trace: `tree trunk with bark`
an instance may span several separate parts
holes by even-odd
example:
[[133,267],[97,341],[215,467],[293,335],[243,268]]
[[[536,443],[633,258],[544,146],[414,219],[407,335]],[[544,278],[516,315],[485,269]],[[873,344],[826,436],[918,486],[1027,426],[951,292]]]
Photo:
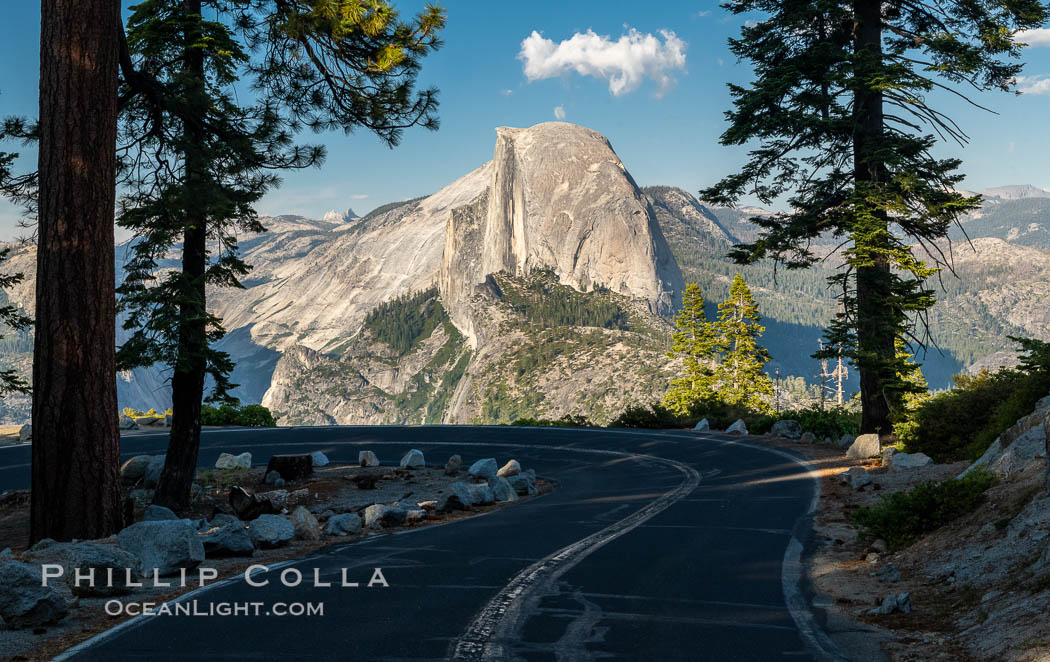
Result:
[[[185,156],[185,198],[186,226],[183,239],[182,272],[186,289],[184,301],[180,304],[179,341],[178,354],[173,370],[172,383],[173,418],[165,464],[154,497],[154,503],[182,511],[190,505],[192,483],[195,476],[200,441],[201,419],[208,345],[206,313],[205,271],[207,267],[206,232],[207,212],[200,208],[198,192],[207,176],[207,164],[196,147],[205,141],[198,128],[189,123],[184,127],[189,148]],[[197,30],[187,30],[183,58],[186,75],[200,83],[189,93],[201,100],[206,96],[204,81],[204,57],[202,49],[194,46],[198,41]],[[201,0],[183,0],[183,10],[186,17],[201,16]]]
[[101,538],[118,531],[123,525],[119,479],[119,439],[116,389],[115,336],[114,214],[116,179],[117,100],[120,15],[120,0],[42,0],[41,25],[38,253],[37,265],[34,358],[33,363],[31,541],[48,537],[60,540]]
[[[892,296],[890,265],[886,257],[878,257],[873,265],[857,267],[857,318],[856,323],[858,348],[863,357],[858,366],[860,380],[862,413],[861,432],[887,434],[892,431],[889,402],[883,387],[883,376],[878,364],[885,360],[892,360],[895,353],[895,329],[885,308]],[[883,164],[872,158],[871,149],[879,143],[884,123],[882,93],[869,87],[870,77],[880,64],[882,56],[882,21],[880,0],[854,0],[854,51],[858,57],[856,73],[857,79],[854,101],[856,128],[854,143],[854,179],[859,187],[880,183],[884,170]],[[888,219],[882,215],[887,230],[885,235],[888,239]],[[864,241],[871,242],[869,228]]]

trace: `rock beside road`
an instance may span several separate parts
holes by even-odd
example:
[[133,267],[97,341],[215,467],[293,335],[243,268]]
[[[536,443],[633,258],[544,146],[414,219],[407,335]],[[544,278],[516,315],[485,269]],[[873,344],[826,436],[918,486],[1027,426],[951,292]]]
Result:
[[888,456],[889,464],[889,469],[894,472],[903,471],[927,466],[933,463],[933,459],[922,453],[906,453],[896,452]]
[[193,569],[205,560],[205,551],[194,528],[182,520],[174,521],[156,521],[138,522],[118,532],[117,539],[119,547],[135,556],[140,561],[139,569],[142,575],[152,575],[155,569],[159,576],[177,574],[181,568]]
[[122,465],[120,470],[122,480],[133,483],[143,479],[153,459],[153,456],[143,455],[139,455],[131,458]]
[[210,557],[226,557],[253,556],[255,549],[255,545],[244,524],[238,520],[227,523],[201,537],[201,541],[206,553]]
[[439,503],[439,509],[444,511],[459,510],[466,510],[475,504],[473,495],[468,485],[462,482],[454,482],[448,487],[449,493],[445,498],[443,503]]
[[23,424],[19,430],[18,434],[19,442],[22,443],[27,443],[31,441],[32,437],[32,424]]
[[518,495],[514,487],[509,483],[508,479],[501,476],[496,476],[489,484],[496,502],[513,502],[518,500]]
[[407,517],[407,512],[405,509],[379,504],[373,504],[365,509],[364,514],[364,527],[372,529],[379,529],[385,526],[396,526],[404,523]]
[[42,573],[40,567],[16,561],[1,561],[0,566],[0,616],[10,628],[24,628],[41,626],[60,621],[68,613],[68,606],[64,598],[53,588],[42,586]]
[[534,474],[524,473],[512,477],[508,479],[509,484],[519,496],[535,495],[539,493],[535,482],[535,478]]
[[860,489],[872,483],[872,479],[868,471],[862,467],[853,467],[848,470],[840,474],[840,478],[850,485],[854,489]]
[[412,469],[425,467],[425,463],[424,454],[420,451],[416,449],[412,449],[401,458],[400,465],[403,468],[407,468]]
[[457,475],[462,466],[462,460],[460,455],[456,454],[451,456],[445,466],[445,475],[452,476]]
[[481,483],[477,484],[467,484],[470,491],[473,505],[488,505],[494,503],[496,499],[491,486],[487,483]]
[[707,419],[705,418],[699,421],[694,427],[694,431],[710,431],[710,425]]
[[865,434],[858,436],[847,451],[846,455],[847,459],[868,459],[874,457],[879,456],[881,452],[881,446],[879,436],[875,434]]
[[793,420],[780,420],[773,424],[770,434],[775,437],[787,439],[801,439],[803,432],[800,422]]
[[370,450],[364,450],[359,452],[358,464],[362,467],[376,467],[380,466],[380,461],[374,452]]
[[224,470],[237,469],[250,469],[252,465],[252,455],[248,451],[237,456],[223,452],[219,457],[214,465],[216,469]]
[[340,514],[331,516],[327,522],[324,531],[325,535],[342,537],[362,531],[363,523],[361,517],[356,514]]
[[311,454],[311,458],[313,467],[320,467],[327,466],[330,462],[326,455],[321,451],[315,451]]
[[906,614],[912,612],[912,607],[909,593],[904,593],[887,595],[883,600],[881,606],[871,610],[869,613],[874,614],[886,615],[896,613],[901,613]]
[[295,538],[295,530],[292,522],[280,515],[274,514],[264,514],[255,519],[248,524],[248,534],[257,547],[264,548],[273,548],[283,546]]
[[321,535],[321,528],[316,516],[303,506],[298,506],[292,513],[290,517],[294,530],[295,538],[300,540],[315,541],[320,539]]
[[726,434],[740,436],[744,436],[748,435],[748,430],[746,424],[742,419],[738,419],[726,430]]
[[494,458],[487,458],[476,461],[472,464],[468,470],[468,474],[473,477],[486,480],[490,480],[498,475],[498,464]]
[[506,478],[517,475],[521,473],[521,464],[515,459],[511,459],[502,467],[498,470],[497,475]]

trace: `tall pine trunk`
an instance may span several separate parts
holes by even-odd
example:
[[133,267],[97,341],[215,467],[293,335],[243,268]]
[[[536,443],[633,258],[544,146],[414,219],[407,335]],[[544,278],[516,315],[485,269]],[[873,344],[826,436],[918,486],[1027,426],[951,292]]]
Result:
[[33,438],[32,459],[31,541],[47,537],[59,540],[105,538],[121,528],[118,413],[116,392],[115,339],[114,224],[120,0],[43,0],[41,8],[39,211],[32,411]]
[[[172,383],[173,418],[165,464],[154,498],[154,503],[178,510],[186,509],[190,504],[192,482],[195,476],[200,442],[202,405],[206,369],[207,335],[205,278],[206,264],[207,214],[198,204],[200,189],[207,175],[199,150],[203,139],[198,128],[187,122],[185,129],[188,148],[185,157],[184,208],[186,215],[182,257],[182,276],[185,280],[186,296],[180,307],[178,355],[173,370]],[[195,102],[206,102],[203,49],[193,46],[198,36],[195,29],[186,33],[183,60],[186,74],[198,83],[190,93]],[[182,0],[183,11],[187,20],[201,14],[201,0]]]
[[[865,433],[891,433],[889,402],[884,391],[881,364],[894,358],[895,331],[891,314],[884,309],[891,296],[891,273],[887,257],[880,257],[871,265],[857,268],[857,339],[860,356],[857,367],[860,374],[862,414],[861,431]],[[855,52],[859,57],[855,73],[858,79],[854,96],[854,112],[856,131],[854,141],[854,179],[859,187],[879,183],[884,170],[883,164],[871,158],[871,148],[879,144],[883,130],[883,94],[869,88],[869,78],[881,63],[882,51],[882,32],[881,5],[879,0],[854,0],[855,32],[854,36]],[[871,242],[870,228],[866,228],[865,236],[854,241]],[[888,219],[882,214],[882,222],[886,224],[888,238]]]

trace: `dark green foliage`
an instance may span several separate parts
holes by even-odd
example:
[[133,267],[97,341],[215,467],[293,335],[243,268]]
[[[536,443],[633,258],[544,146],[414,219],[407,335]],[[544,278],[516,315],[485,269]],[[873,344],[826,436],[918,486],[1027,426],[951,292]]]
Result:
[[237,407],[226,402],[217,407],[206,405],[202,407],[201,416],[202,425],[217,426],[266,427],[276,427],[276,419],[267,408],[256,404]]
[[440,302],[437,298],[438,293],[436,287],[415,293],[403,295],[381,304],[367,314],[363,326],[373,334],[377,341],[387,344],[400,356],[408,354],[421,342],[430,336],[434,329],[448,319]]
[[[197,388],[199,371],[206,371],[215,387],[211,399],[226,399],[233,365],[228,356],[211,346],[225,334],[220,320],[206,310],[205,286],[239,287],[250,268],[239,256],[236,235],[263,231],[253,205],[279,181],[276,171],[321,165],[324,148],[294,146],[293,137],[304,129],[350,131],[363,126],[394,147],[407,127],[437,128],[435,89],[415,90],[421,59],[440,45],[437,35],[445,21],[443,10],[430,6],[412,22],[403,22],[389,3],[274,2],[259,0],[143,0],[132,8],[121,64],[119,155],[124,190],[118,222],[137,236],[119,295],[131,337],[119,351],[122,368],[164,363],[174,367],[173,392]],[[158,276],[159,267],[181,243],[182,268]],[[183,416],[194,415],[176,406],[176,428],[182,429]],[[194,399],[176,394],[178,403]]]
[[593,427],[595,426],[585,415],[571,414],[567,414],[558,419],[538,419],[529,417],[519,418],[512,421],[509,425],[516,426],[549,427]]
[[892,550],[908,546],[920,537],[976,509],[985,499],[985,491],[995,483],[995,476],[991,472],[976,470],[961,479],[949,479],[942,482],[928,482],[920,485],[907,492],[897,493],[884,497],[874,506],[862,509],[853,514],[852,521],[868,538],[885,540]]
[[[28,333],[32,325],[32,321],[19,306],[6,301],[0,307],[0,328],[8,328],[15,331],[16,335],[12,337],[0,336],[0,357],[6,352],[20,350],[26,352],[32,352],[32,340]],[[15,369],[0,369],[0,397],[10,393],[29,393],[31,387]],[[7,288],[19,283],[25,278],[21,272],[13,274],[0,274],[0,294]],[[10,248],[2,248],[0,252],[0,265],[6,260],[10,253]],[[3,167],[3,156],[0,152],[0,171]]]
[[[1,347],[9,351],[13,343],[18,344],[24,331],[31,327],[32,321],[19,307],[7,301],[5,294],[4,301],[0,307],[0,328],[6,327],[17,332],[16,338],[10,340],[0,335]],[[14,202],[27,202],[20,194],[27,186],[25,178],[13,177],[9,167],[18,155],[0,152],[0,194]],[[29,393],[30,386],[15,370],[4,369],[0,371],[0,397],[8,393]],[[23,281],[24,273],[0,274],[0,292]],[[0,141],[6,139],[9,133],[17,133],[21,123],[9,120],[0,130]],[[0,265],[10,256],[10,248],[2,248],[0,252]],[[29,339],[27,351],[32,351],[32,341]]]
[[639,405],[628,408],[610,423],[608,427],[621,428],[668,429],[681,428],[687,426],[687,420],[659,403],[653,403],[648,406]]
[[624,330],[629,329],[629,318],[626,311],[615,301],[602,295],[608,294],[608,290],[600,287],[588,293],[581,293],[571,287],[559,283],[557,276],[552,270],[537,270],[528,275],[521,288],[513,287],[504,288],[503,297],[513,310],[524,316],[529,323],[545,327],[568,326],[585,326]]
[[520,378],[536,370],[548,367],[560,357],[574,355],[582,351],[593,350],[600,350],[606,347],[606,338],[600,331],[594,330],[582,334],[563,329],[551,328],[540,332],[529,342],[518,347],[510,356],[516,368],[516,376]]
[[1003,369],[996,373],[982,372],[977,375],[959,375],[955,377],[956,388],[938,394],[921,404],[906,418],[908,425],[903,427],[899,437],[909,452],[923,452],[940,462],[966,459],[974,460],[981,456],[1001,433],[1032,412],[1037,401],[1050,394],[1050,344],[1031,339],[1011,338],[1020,345],[1020,365],[1018,370]]
[[939,462],[977,459],[1000,434],[1022,417],[1032,412],[1036,401],[1050,393],[1050,377],[1042,373],[1027,374],[1012,370],[1003,370],[993,374],[983,371],[976,376],[961,375],[956,377],[956,388],[934,395],[907,419],[912,423],[899,437],[909,452],[923,452]]
[[809,407],[804,409],[790,410],[785,410],[776,415],[763,417],[757,420],[753,426],[749,425],[749,431],[753,434],[764,434],[770,431],[774,423],[780,420],[794,420],[799,422],[804,432],[812,432],[820,441],[827,437],[837,441],[843,434],[858,435],[860,428],[860,412],[850,410],[843,407],[829,407],[822,410],[818,407]]
[[480,421],[488,423],[504,424],[529,415],[529,412],[535,412],[543,403],[544,395],[536,390],[529,390],[518,397],[514,397],[509,386],[501,381],[489,386],[486,390],[481,410]]

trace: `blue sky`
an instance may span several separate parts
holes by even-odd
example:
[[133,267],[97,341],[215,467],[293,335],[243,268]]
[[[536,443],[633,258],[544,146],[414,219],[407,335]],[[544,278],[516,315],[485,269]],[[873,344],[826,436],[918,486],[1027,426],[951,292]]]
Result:
[[[352,208],[360,214],[384,203],[430,193],[491,159],[497,125],[526,126],[559,118],[605,133],[638,183],[676,185],[694,193],[742,164],[744,150],[719,147],[717,138],[726,127],[722,113],[730,106],[726,82],[747,83],[751,72],[730,55],[725,39],[736,34],[746,17],[731,17],[713,1],[644,3],[618,0],[534,0],[528,4],[486,0],[447,0],[448,21],[444,47],[425,61],[420,81],[441,88],[440,131],[408,130],[400,147],[392,150],[363,130],[348,136],[339,133],[303,135],[304,142],[324,142],[330,155],[323,169],[285,174],[283,186],[259,203],[263,214],[292,213],[318,217],[328,210]],[[1018,97],[1000,93],[985,94],[978,100],[1001,114],[991,115],[946,98],[942,105],[973,137],[969,146],[943,145],[939,154],[963,158],[968,190],[1023,182],[1050,189],[1050,132],[1046,120],[1050,111],[1050,32],[1039,34],[1040,45],[1027,50],[1024,86],[1034,92]],[[0,60],[8,64],[0,71],[0,115],[36,115],[40,4],[26,0],[5,3],[0,31]],[[0,240],[18,235],[16,210],[0,201]],[[396,0],[402,14],[419,12],[425,4],[419,0]],[[26,153],[23,163],[31,167],[35,156]]]

